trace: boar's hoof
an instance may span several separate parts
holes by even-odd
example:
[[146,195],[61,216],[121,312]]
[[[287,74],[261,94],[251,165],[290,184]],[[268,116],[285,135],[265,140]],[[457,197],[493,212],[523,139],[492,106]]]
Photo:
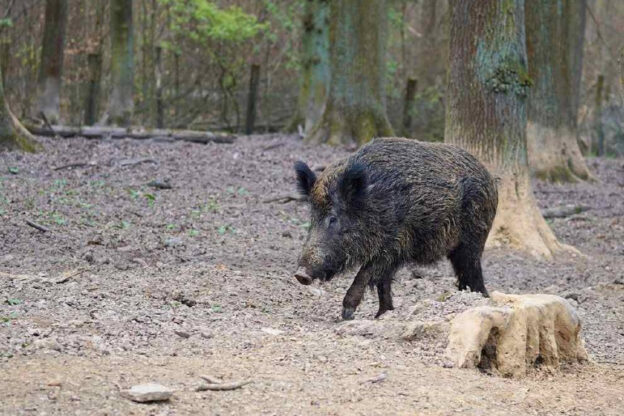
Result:
[[342,314],[343,321],[344,320],[353,320],[354,318],[354,316],[355,308],[347,307],[343,307]]
[[375,319],[376,319],[383,315],[386,312],[390,310],[394,310],[394,308],[392,307],[388,308],[380,308],[377,313],[376,312]]
[[295,273],[295,277],[299,283],[303,284],[304,285],[310,285],[313,281],[312,277],[307,274],[303,268],[299,268]]

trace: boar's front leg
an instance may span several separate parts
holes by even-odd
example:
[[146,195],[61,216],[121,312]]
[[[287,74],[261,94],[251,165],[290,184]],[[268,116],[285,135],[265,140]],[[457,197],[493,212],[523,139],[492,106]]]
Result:
[[352,284],[349,288],[343,302],[342,318],[345,320],[351,320],[356,309],[361,301],[367,286],[372,282],[377,285],[380,303],[380,307],[376,317],[378,317],[386,311],[393,309],[390,286],[393,273],[397,269],[382,258],[374,258],[362,266],[356,275]]

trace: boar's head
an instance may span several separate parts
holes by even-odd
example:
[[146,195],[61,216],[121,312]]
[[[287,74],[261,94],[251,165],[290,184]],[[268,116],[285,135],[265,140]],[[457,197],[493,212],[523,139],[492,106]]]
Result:
[[309,231],[298,264],[298,269],[295,276],[299,282],[306,285],[311,284],[314,279],[327,280],[359,262],[362,250],[361,241],[365,230],[363,218],[367,199],[367,179],[365,166],[358,162],[350,162],[346,166],[328,167],[318,179],[313,171],[303,162],[299,161],[294,164],[299,192],[308,199],[311,209],[311,218]]

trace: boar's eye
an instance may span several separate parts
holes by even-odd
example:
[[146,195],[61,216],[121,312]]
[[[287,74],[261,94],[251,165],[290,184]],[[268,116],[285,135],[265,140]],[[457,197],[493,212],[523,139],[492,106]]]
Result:
[[329,216],[327,220],[328,225],[331,226],[337,223],[337,218],[334,216]]

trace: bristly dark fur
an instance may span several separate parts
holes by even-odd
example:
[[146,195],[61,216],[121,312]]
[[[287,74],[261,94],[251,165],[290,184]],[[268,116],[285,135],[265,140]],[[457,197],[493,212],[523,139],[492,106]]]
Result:
[[449,258],[457,275],[459,288],[477,291],[487,295],[481,271],[481,255],[496,212],[498,196],[495,183],[485,167],[466,151],[450,145],[420,142],[407,139],[389,138],[375,140],[347,158],[328,166],[317,179],[304,162],[297,162],[296,167],[299,188],[311,197],[311,228],[299,262],[311,277],[328,279],[347,265],[358,264],[362,265],[343,302],[343,317],[349,319],[358,305],[366,285],[371,284],[377,286],[380,303],[379,315],[392,308],[391,281],[397,269],[406,262],[431,263],[445,257]]
[[293,165],[297,175],[297,181],[298,189],[301,194],[308,197],[316,180],[316,176],[312,170],[302,161],[298,161]]

